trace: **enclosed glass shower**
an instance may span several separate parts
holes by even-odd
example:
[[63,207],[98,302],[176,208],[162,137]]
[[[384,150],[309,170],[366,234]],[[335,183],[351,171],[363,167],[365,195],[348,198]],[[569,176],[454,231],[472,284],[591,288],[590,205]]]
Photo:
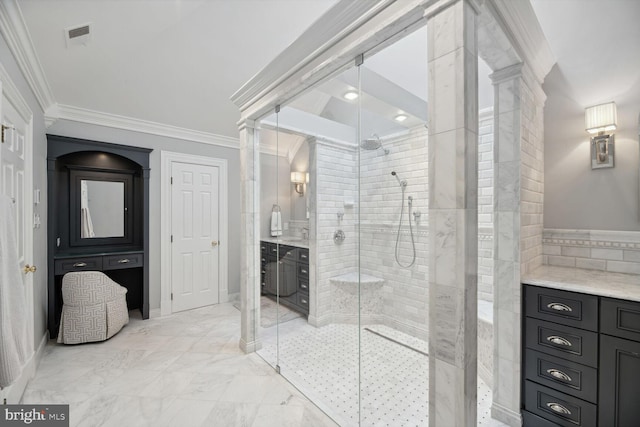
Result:
[[257,352],[341,426],[404,425],[428,425],[428,225],[427,80],[426,31],[422,28],[382,51],[357,58],[351,66],[282,107],[260,122],[260,143],[271,148],[260,153],[261,182],[260,199],[260,325],[255,325],[263,347]]

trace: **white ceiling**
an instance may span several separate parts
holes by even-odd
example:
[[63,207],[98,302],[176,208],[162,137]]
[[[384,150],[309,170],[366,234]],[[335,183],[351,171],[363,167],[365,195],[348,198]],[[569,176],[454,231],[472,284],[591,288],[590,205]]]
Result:
[[[293,41],[314,21],[336,1],[329,0],[20,0],[20,5],[35,47],[56,101],[62,104],[236,138],[239,112],[229,99],[230,95]],[[611,94],[639,84],[640,56],[640,0],[531,0],[561,70],[577,97],[587,105],[607,101]],[[364,64],[380,78],[395,86],[397,94],[426,100],[426,62],[415,58],[426,58],[426,43],[424,31],[419,31],[368,60]],[[327,84],[305,98],[306,109],[315,114],[329,114],[328,108],[337,103],[334,92],[341,89]],[[93,39],[85,46],[65,47],[64,28],[92,22]],[[487,77],[490,69],[480,64],[480,107],[491,105],[492,88]],[[378,112],[398,110],[393,100],[376,97]]]

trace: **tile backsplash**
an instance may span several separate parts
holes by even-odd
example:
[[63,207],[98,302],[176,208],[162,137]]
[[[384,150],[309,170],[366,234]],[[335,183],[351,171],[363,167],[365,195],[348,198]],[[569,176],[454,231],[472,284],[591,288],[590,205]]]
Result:
[[601,270],[613,272],[640,274],[640,232],[605,231],[597,230],[545,229],[543,235],[543,263],[549,265]]

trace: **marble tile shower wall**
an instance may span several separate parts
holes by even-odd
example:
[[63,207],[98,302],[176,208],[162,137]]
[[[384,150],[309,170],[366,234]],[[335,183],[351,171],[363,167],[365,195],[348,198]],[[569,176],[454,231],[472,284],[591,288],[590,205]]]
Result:
[[[420,338],[428,339],[428,215],[427,130],[423,125],[406,134],[383,139],[383,147],[390,151],[385,155],[383,150],[371,151],[361,151],[360,174],[361,264],[364,274],[384,278],[383,312],[386,325]],[[413,197],[413,212],[420,211],[422,215],[416,224],[411,216],[416,249],[416,261],[410,268],[401,268],[395,260],[395,249],[402,202],[402,191],[396,179],[390,174],[395,170],[401,180],[408,180],[405,192],[403,221],[400,244],[400,261],[405,265],[411,262],[412,250],[407,203],[408,195]]]
[[494,218],[493,195],[494,170],[493,145],[494,138],[493,133],[494,116],[493,108],[479,111],[478,182],[478,295],[479,300],[493,301],[493,222]]
[[[316,234],[316,256],[311,255],[311,271],[316,276],[315,311],[312,305],[309,321],[315,326],[321,326],[331,323],[331,286],[329,278],[353,271],[357,268],[356,207],[357,189],[356,149],[315,140],[310,142],[311,160],[311,168],[315,168],[315,186],[316,190],[315,199],[311,201],[312,215],[315,208]],[[343,230],[347,239],[338,244],[333,241],[334,232],[339,229]],[[344,213],[342,220],[338,220],[338,213]],[[350,207],[345,207],[345,203],[353,203]],[[354,315],[358,308],[354,305]]]
[[622,273],[629,273],[640,274],[640,232],[601,231],[591,230],[545,229],[543,236],[543,260],[544,264],[559,266],[574,267]]
[[543,131],[544,127],[543,120],[542,103],[536,101],[534,93],[524,84],[521,89],[521,125],[520,129],[521,135],[521,172],[520,176],[521,184],[521,209],[520,213],[521,227],[520,241],[521,247],[521,274],[526,274],[543,264],[543,250],[542,245],[543,223],[544,175],[544,148]]

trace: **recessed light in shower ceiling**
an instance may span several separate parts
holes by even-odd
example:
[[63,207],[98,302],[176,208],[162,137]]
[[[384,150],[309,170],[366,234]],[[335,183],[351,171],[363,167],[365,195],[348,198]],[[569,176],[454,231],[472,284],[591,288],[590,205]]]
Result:
[[345,93],[344,93],[343,97],[348,100],[354,100],[358,98],[358,92],[354,90],[350,90]]
[[405,121],[408,117],[406,114],[399,114],[394,117],[394,121],[401,122]]

